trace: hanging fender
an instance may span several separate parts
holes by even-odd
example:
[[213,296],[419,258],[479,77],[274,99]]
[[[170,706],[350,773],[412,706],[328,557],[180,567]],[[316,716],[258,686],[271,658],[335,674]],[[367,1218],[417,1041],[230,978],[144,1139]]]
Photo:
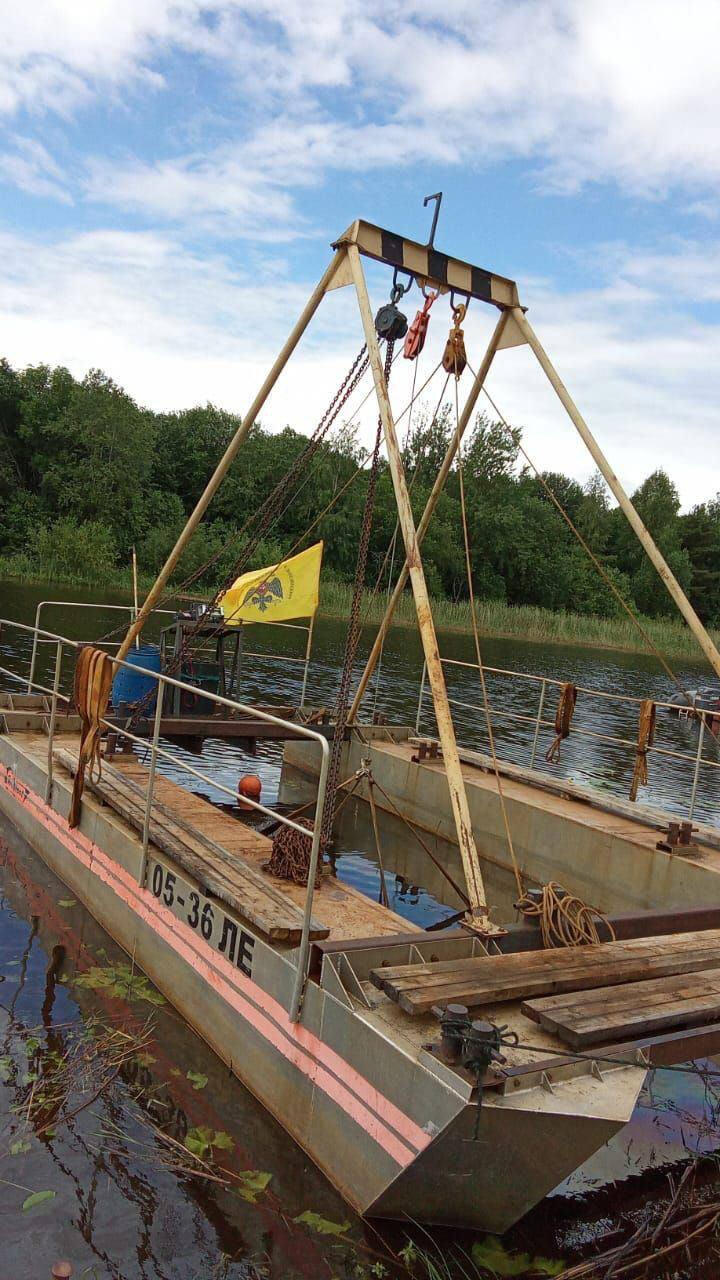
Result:
[[422,309],[418,311],[408,330],[405,340],[403,354],[406,359],[415,360],[423,349],[428,329],[430,309],[438,296],[438,292],[433,293],[424,293],[425,301]]

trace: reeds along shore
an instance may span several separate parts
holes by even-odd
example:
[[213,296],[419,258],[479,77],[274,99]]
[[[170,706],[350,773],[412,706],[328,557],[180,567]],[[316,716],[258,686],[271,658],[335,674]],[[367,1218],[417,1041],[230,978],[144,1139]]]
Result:
[[[476,601],[476,612],[480,634],[491,637],[525,640],[537,643],[558,644],[646,653],[647,647],[640,633],[627,617],[608,618],[549,610],[531,606],[517,606],[494,600]],[[18,572],[19,565],[0,557],[0,582],[53,583],[55,587],[103,587],[109,589],[131,590],[130,569],[119,571],[99,582],[96,576],[57,574],[51,563],[42,571]],[[667,657],[691,661],[702,660],[702,654],[690,631],[679,618],[655,619],[641,616],[642,624],[659,650]],[[441,631],[471,634],[472,626],[469,602],[434,599],[433,610],[436,626]],[[319,617],[343,619],[349,615],[352,589],[350,585],[331,579],[321,582]],[[385,612],[386,592],[364,592],[361,616],[364,623],[378,626]],[[417,626],[412,594],[406,590],[394,614],[393,625],[403,627]],[[154,580],[153,575],[139,574],[140,592],[148,590]],[[716,642],[720,642],[720,631],[712,633]]]

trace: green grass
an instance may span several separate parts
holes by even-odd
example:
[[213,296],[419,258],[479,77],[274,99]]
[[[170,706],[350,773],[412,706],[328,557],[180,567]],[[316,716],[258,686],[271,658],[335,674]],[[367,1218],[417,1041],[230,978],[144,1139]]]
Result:
[[[529,606],[515,606],[492,600],[475,602],[480,635],[599,648],[611,648],[633,652],[647,652],[647,645],[628,617],[612,618],[553,611]],[[681,619],[654,619],[641,617],[643,625],[661,653],[672,658],[700,659],[702,654],[691,632]],[[456,603],[442,599],[433,602],[433,613],[438,630],[472,633],[471,605],[466,601]],[[330,617],[346,617],[349,611],[352,591],[349,585],[330,581],[322,586],[320,614]],[[362,620],[376,624],[380,622],[385,608],[385,594],[365,592],[361,614]],[[416,626],[414,605],[411,594],[406,592],[398,605],[394,616],[395,626]],[[720,644],[720,633],[714,633],[714,639]]]
[[[607,618],[525,606],[515,606],[491,600],[476,602],[477,619],[481,635],[500,638],[522,639],[536,642],[622,650],[630,652],[648,652],[644,640],[627,617]],[[40,567],[21,554],[0,559],[0,579],[39,583],[48,582],[78,587],[99,587],[132,590],[131,570],[125,567],[103,575],[101,580],[92,574],[68,573],[49,562]],[[696,660],[702,657],[700,649],[688,628],[680,618],[652,619],[643,617],[641,621],[660,652],[670,658]],[[433,613],[438,630],[471,634],[472,626],[469,602],[433,601]],[[319,615],[329,618],[347,618],[353,593],[350,585],[328,578],[322,581]],[[365,591],[360,614],[363,622],[378,625],[384,613],[385,594]],[[416,618],[412,595],[406,591],[393,615],[395,626],[416,627]],[[154,579],[152,574],[139,573],[139,585],[141,596],[149,589]],[[714,640],[720,644],[720,633],[714,632]]]

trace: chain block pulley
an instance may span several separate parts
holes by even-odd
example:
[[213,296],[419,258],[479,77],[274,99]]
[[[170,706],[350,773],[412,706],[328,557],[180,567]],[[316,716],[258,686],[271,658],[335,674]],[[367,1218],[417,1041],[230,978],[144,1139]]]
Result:
[[406,359],[415,360],[423,349],[425,343],[429,321],[429,312],[439,293],[428,293],[423,290],[425,300],[423,306],[417,313],[409,328],[405,341],[403,354]]
[[407,317],[397,308],[397,303],[411,289],[413,282],[412,276],[406,284],[398,280],[398,269],[395,268],[389,302],[380,307],[375,318],[375,328],[379,337],[393,342],[404,338],[408,330],[408,324]]
[[453,321],[448,338],[442,360],[443,369],[449,374],[453,374],[458,380],[467,365],[467,359],[464,341],[464,333],[461,327],[467,311],[467,304],[460,303],[453,306]]

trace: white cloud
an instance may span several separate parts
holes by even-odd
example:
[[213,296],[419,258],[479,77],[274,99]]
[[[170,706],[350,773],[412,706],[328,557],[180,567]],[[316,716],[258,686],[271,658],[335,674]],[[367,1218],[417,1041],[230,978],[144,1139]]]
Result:
[[[65,364],[79,377],[91,366],[101,366],[141,402],[155,409],[180,408],[209,400],[237,413],[246,407],[265,376],[315,281],[285,283],[273,272],[248,282],[223,256],[188,254],[175,239],[161,234],[107,231],[74,235],[53,244],[16,235],[0,236],[0,317],[6,354],[16,367],[41,360]],[[523,292],[535,329],[624,483],[632,490],[655,467],[665,467],[676,482],[686,507],[717,490],[717,404],[720,399],[720,324],[691,318],[685,309],[682,289],[666,290],[666,279],[690,280],[697,264],[697,248],[688,244],[662,260],[617,251],[617,266],[605,287],[593,292],[558,293],[545,281],[532,281]],[[360,328],[350,289],[331,292],[260,417],[266,425],[277,429],[289,422],[307,433],[315,425],[361,344]],[[586,478],[594,466],[526,347],[500,352],[488,384],[508,420],[525,427],[527,448],[538,465]],[[429,340],[417,374],[420,383],[440,359],[450,318],[446,299],[433,308]],[[470,360],[477,365],[496,314],[473,303],[465,325]],[[399,358],[393,371],[392,388],[396,411],[407,402],[413,367]],[[371,398],[361,416],[361,438],[369,441],[376,416]],[[430,405],[439,394],[438,378],[425,395]],[[411,315],[420,295],[413,292],[405,304]],[[715,247],[715,280],[720,279],[720,247]],[[470,384],[466,373],[460,387],[461,398]]]
[[167,56],[178,50],[195,55],[220,73],[242,107],[240,126],[228,126],[228,141],[195,154],[162,156],[152,164],[118,158],[93,164],[89,184],[92,197],[167,219],[217,218],[225,212],[235,221],[265,202],[277,224],[286,223],[291,189],[323,178],[329,170],[368,170],[426,160],[477,166],[510,155],[532,160],[544,185],[569,192],[588,182],[615,181],[628,190],[650,196],[680,187],[701,199],[720,177],[719,61],[720,9],[715,0],[689,0],[681,9],[674,0],[459,0],[452,6],[438,0],[251,0],[97,0],[91,7],[73,0],[35,0],[30,9],[5,2],[0,60],[0,110],[75,111],[93,98],[163,90]]
[[44,146],[36,140],[31,138],[17,136],[11,140],[11,149],[0,153],[0,178],[33,195],[51,197],[64,203],[73,203],[66,188],[63,172]]

